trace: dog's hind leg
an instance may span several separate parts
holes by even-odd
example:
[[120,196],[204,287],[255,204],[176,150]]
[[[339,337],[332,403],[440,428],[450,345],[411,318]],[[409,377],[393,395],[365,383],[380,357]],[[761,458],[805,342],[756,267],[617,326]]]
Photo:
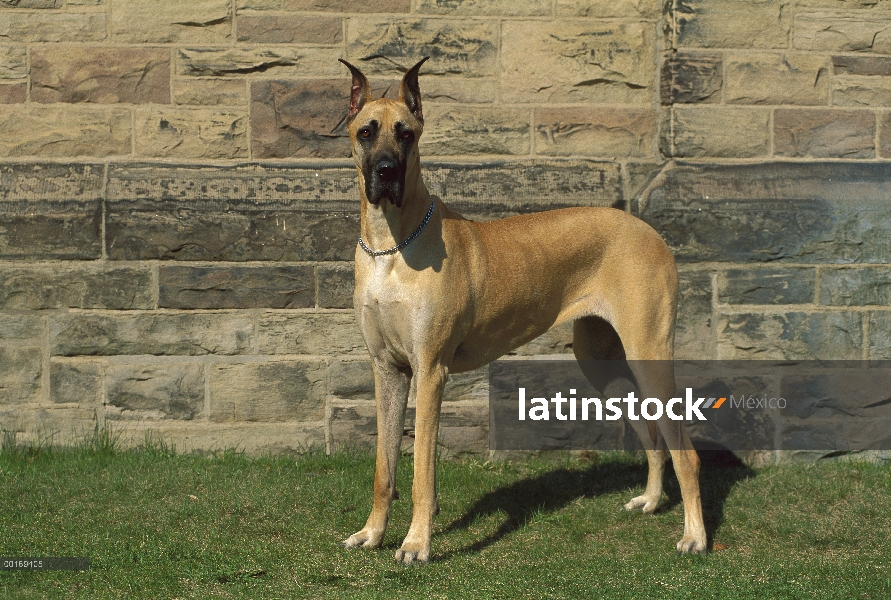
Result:
[[374,485],[374,496],[372,510],[364,528],[344,541],[341,546],[348,548],[361,547],[376,548],[381,546],[389,518],[391,503],[397,497],[396,484],[396,475],[398,460],[400,456],[406,409],[411,379],[408,370],[374,360],[374,371],[377,413],[377,446]]
[[[605,397],[623,397],[636,388],[633,374],[625,360],[625,352],[618,335],[609,323],[598,317],[586,317],[574,321],[573,351],[584,374],[593,387]],[[652,513],[658,506],[663,490],[663,480],[667,454],[657,429],[651,422],[643,420],[627,420],[640,439],[648,459],[648,475],[646,488],[643,494],[632,499],[623,507],[627,510],[641,509],[644,513]],[[613,365],[592,361],[617,361]]]

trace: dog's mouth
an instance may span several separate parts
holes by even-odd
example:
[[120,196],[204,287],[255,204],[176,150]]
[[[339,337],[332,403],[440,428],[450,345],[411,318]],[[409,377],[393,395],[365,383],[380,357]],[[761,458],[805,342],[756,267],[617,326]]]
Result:
[[380,168],[367,170],[365,179],[366,185],[366,197],[371,204],[376,205],[383,201],[388,201],[392,204],[398,207],[402,206],[404,191],[405,169],[400,165],[391,172],[384,172],[383,175],[379,173]]

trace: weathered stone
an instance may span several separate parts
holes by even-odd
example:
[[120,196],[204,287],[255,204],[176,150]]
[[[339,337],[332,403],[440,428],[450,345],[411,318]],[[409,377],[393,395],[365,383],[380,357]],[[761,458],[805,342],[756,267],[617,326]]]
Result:
[[211,354],[232,355],[247,354],[251,352],[254,327],[251,315],[239,314],[143,314],[131,315],[67,314],[52,318],[50,325],[50,350],[52,354],[65,356],[88,355],[108,356],[113,355],[202,355]]
[[[461,402],[472,402],[484,406],[488,404],[488,365],[468,372],[458,373],[450,373],[443,391],[443,401],[448,403]],[[483,420],[487,420],[484,415]]]
[[[366,401],[357,402],[334,402],[331,409],[330,426],[332,450],[359,449],[368,449],[374,447],[377,433],[375,403]],[[400,446],[404,449],[412,445],[413,439],[404,435]]]
[[867,56],[842,56],[832,56],[834,75],[868,76],[891,76],[891,58],[887,57]]
[[243,80],[183,79],[175,82],[174,87],[174,100],[175,104],[210,106],[216,105],[243,106],[248,103],[248,93],[246,84]]
[[42,393],[42,352],[41,348],[24,347],[20,348],[10,348],[0,345],[0,404],[15,404],[39,401]]
[[651,102],[654,73],[653,57],[645,50],[654,47],[654,32],[652,26],[640,23],[559,20],[555,21],[505,21],[502,26],[501,100],[505,102],[588,103],[631,103],[644,104]]
[[891,304],[891,271],[884,268],[844,268],[842,269],[822,269],[820,276],[820,303],[829,305],[854,306],[881,305],[885,306]]
[[37,345],[43,336],[45,326],[45,322],[44,318],[36,315],[17,313],[0,313],[0,340],[3,340],[4,345],[9,345],[15,342],[24,342],[30,345]]
[[176,0],[156,0],[148,3],[141,0],[115,0],[114,9],[111,13],[111,29],[113,38],[116,42],[139,43],[227,43],[231,36],[230,0],[191,0],[187,3]]
[[556,13],[558,17],[612,18],[642,18],[651,19],[659,17],[662,11],[659,0],[556,0]]
[[210,419],[213,423],[244,421],[278,422],[285,421],[314,421],[323,419],[325,415],[325,365],[321,362],[275,362],[215,365],[211,370],[210,393]]
[[459,75],[463,77],[490,77],[496,74],[497,58],[498,22],[486,20],[473,20],[385,18],[352,19],[348,28],[347,49],[349,60],[369,76],[378,75],[402,76],[405,71],[425,56],[432,57],[422,68],[422,75]]
[[152,297],[152,275],[149,267],[113,267],[70,265],[38,266],[30,267],[0,266],[0,308],[37,310],[64,308],[82,308],[129,310],[154,308]]
[[891,224],[886,202],[891,195],[887,165],[879,163],[823,163],[766,163],[747,165],[679,165],[664,170],[659,179],[640,200],[641,216],[660,232],[681,262],[721,261],[738,262],[783,261],[802,263],[891,263],[891,246],[887,234]]
[[153,106],[136,110],[136,153],[141,156],[160,157],[223,159],[245,158],[249,155],[247,136],[247,116],[244,112],[231,110],[207,109]]
[[272,308],[310,308],[315,306],[315,281],[312,266],[227,267],[161,266],[159,277],[159,305],[163,308],[196,309]]
[[660,84],[661,104],[666,105],[685,103],[720,103],[723,80],[723,68],[722,55],[717,53],[678,52],[663,62]]
[[735,314],[721,317],[718,334],[718,358],[724,360],[734,359],[843,360],[861,359],[863,340],[862,321],[860,313],[815,313],[791,312],[780,314]]
[[425,108],[425,131],[419,142],[420,153],[424,156],[472,155],[476,154],[491,155],[528,155],[530,151],[530,135],[531,127],[529,111],[524,109],[500,108],[482,108],[446,105]]
[[334,397],[352,400],[374,400],[375,387],[372,367],[369,361],[333,361],[329,364],[327,388],[329,395]]
[[876,117],[872,112],[865,111],[813,109],[777,109],[774,116],[775,154],[782,156],[828,158],[870,158],[876,156],[875,141]]
[[828,58],[824,56],[805,54],[759,54],[732,54],[725,58],[725,102],[733,104],[775,104],[824,105],[828,103],[830,86],[829,81],[830,67]]
[[357,3],[353,0],[237,0],[237,9],[268,10],[313,11],[345,12],[356,13],[406,13],[410,11],[411,5],[411,0],[366,0],[361,3]]
[[204,364],[165,364],[161,365],[115,365],[108,368],[106,376],[106,418],[117,420],[146,420],[171,419],[194,420],[203,414],[205,393]]
[[129,109],[116,107],[106,107],[10,105],[0,107],[0,156],[6,157],[27,156],[56,157],[83,156],[103,157],[113,155],[129,155],[131,150],[131,118]]
[[89,443],[95,436],[97,420],[95,407],[84,407],[69,405],[10,407],[6,410],[0,409],[0,429],[14,435],[17,444],[34,447],[67,447]]
[[20,8],[43,9],[62,8],[63,4],[63,0],[0,0],[0,9],[5,8]]
[[622,170],[622,178],[624,185],[624,199],[623,208],[625,203],[630,204],[633,213],[638,211],[637,201],[646,188],[651,185],[665,167],[666,163],[662,161],[657,162],[643,161],[629,161],[624,163]]
[[816,12],[799,12],[795,17],[792,43],[795,48],[812,51],[870,52],[885,54],[891,53],[891,30],[888,26],[891,13],[852,12],[848,10],[843,12],[820,11]]
[[0,48],[0,79],[5,80],[12,80],[23,79],[27,77],[29,73],[26,46],[5,46]]
[[79,361],[75,362],[68,361],[62,362],[53,361],[50,366],[50,377],[51,401],[57,404],[70,403],[79,405],[83,407],[98,407],[101,400],[101,365],[96,362]]
[[873,76],[867,77],[856,76],[852,77],[836,76],[834,80],[832,103],[837,106],[891,106],[891,77],[877,77]]
[[662,133],[670,136],[664,143],[672,156],[683,157],[751,158],[770,155],[770,110],[757,108],[690,107],[674,107],[671,111],[671,127]]
[[170,102],[170,53],[168,49],[152,48],[51,47],[33,49],[31,56],[31,101],[46,103],[66,102],[127,103],[152,103],[165,104]]
[[687,0],[675,4],[673,12],[678,45],[714,48],[786,48],[791,25],[791,0],[751,0],[724,2],[712,0]]
[[335,77],[342,74],[342,66],[337,60],[343,52],[340,48],[298,48],[281,46],[269,48],[196,48],[178,49],[177,54],[176,71],[178,76],[219,77],[242,76],[261,73],[266,76]]
[[879,117],[880,122],[879,139],[879,149],[880,155],[884,158],[891,158],[891,112],[886,112]]
[[27,83],[21,83],[15,84],[0,85],[0,104],[14,104],[25,103],[27,96]]
[[697,360],[714,358],[714,317],[712,309],[712,273],[707,271],[686,271],[680,270],[679,278],[678,301],[674,350],[676,359],[690,359]]
[[535,339],[509,352],[508,355],[530,356],[539,355],[566,354],[571,355],[572,351],[573,337],[573,327],[572,322],[567,322],[557,326]]
[[484,453],[489,449],[488,406],[476,406],[444,405],[440,420],[440,429],[438,442],[447,457],[466,454],[479,454]]
[[354,272],[352,265],[347,264],[343,265],[319,265],[317,269],[318,289],[318,308],[346,309],[353,308]]
[[128,422],[122,427],[120,422],[116,423],[119,434],[117,445],[122,448],[140,448],[146,446],[146,440],[161,442],[178,453],[205,453],[218,454],[233,450],[250,456],[299,455],[309,451],[325,450],[325,422],[297,423],[265,423],[261,422],[203,423],[198,427],[191,421],[166,420],[161,421]]
[[891,360],[891,312],[883,311],[870,313],[868,322],[869,340],[868,358],[871,360]]
[[551,2],[547,0],[529,0],[521,2],[514,0],[420,0],[414,11],[420,13],[443,15],[484,16],[551,16]]
[[336,312],[327,313],[300,313],[296,314],[268,313],[260,316],[258,327],[258,351],[262,354],[293,354],[335,356],[346,354],[366,354],[366,347],[358,326],[352,313]]
[[805,304],[814,302],[815,296],[816,270],[809,268],[759,268],[755,269],[732,269],[718,273],[718,301],[727,304]]
[[656,114],[650,109],[600,108],[543,108],[535,110],[536,143],[536,153],[547,155],[580,155],[622,157],[639,157],[655,155],[656,127]]
[[305,15],[282,16],[250,15],[238,15],[236,22],[238,42],[259,43],[257,44],[270,43],[302,43],[332,45],[340,44],[343,40],[343,23],[340,18],[326,17],[316,17]]
[[[496,79],[470,78],[456,78],[444,76],[436,78],[422,78],[420,84],[423,102],[431,101],[442,104],[449,103],[472,104],[489,104],[494,102],[496,94],[497,84]],[[394,81],[393,92],[398,90],[398,81]]]
[[67,6],[86,6],[88,7],[105,5],[108,0],[67,0]]
[[343,125],[348,107],[348,96],[344,80],[324,80],[320,81],[264,81],[254,82],[251,87],[251,127],[253,156],[257,158],[308,157],[331,158],[343,158],[351,156],[348,135]]
[[100,198],[103,186],[103,165],[77,164],[46,164],[11,163],[0,167],[0,258],[37,260],[46,259],[98,259],[101,253],[101,222],[102,214]]
[[55,12],[39,13],[2,11],[0,15],[0,38],[5,41],[37,43],[42,42],[52,43],[75,42],[79,43],[101,41],[106,38],[106,15],[102,13],[71,13]]

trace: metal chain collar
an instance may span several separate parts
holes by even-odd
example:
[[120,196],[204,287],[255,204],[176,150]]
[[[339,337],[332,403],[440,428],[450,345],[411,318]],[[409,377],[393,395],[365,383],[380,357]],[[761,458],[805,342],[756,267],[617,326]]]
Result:
[[430,207],[425,217],[419,226],[411,235],[398,245],[390,249],[381,251],[373,251],[367,246],[361,237],[359,237],[358,243],[363,250],[368,254],[373,257],[384,255],[394,254],[405,247],[415,239],[422,231],[428,223],[433,214],[435,205],[435,200],[432,200]]

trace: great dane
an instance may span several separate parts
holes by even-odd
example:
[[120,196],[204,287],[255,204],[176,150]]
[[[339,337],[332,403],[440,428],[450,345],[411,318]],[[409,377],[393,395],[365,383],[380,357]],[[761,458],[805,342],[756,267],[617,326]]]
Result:
[[[432,521],[438,510],[435,467],[442,394],[448,375],[477,369],[561,323],[573,320],[573,350],[577,359],[626,358],[642,397],[669,398],[676,394],[672,365],[677,277],[673,256],[660,236],[647,224],[623,211],[611,208],[567,208],[485,222],[467,220],[428,192],[422,179],[418,142],[425,126],[417,74],[426,57],[410,69],[402,79],[397,99],[373,99],[369,82],[359,69],[342,60],[353,76],[347,121],[361,191],[359,243],[355,255],[354,312],[371,357],[374,375],[378,434],[372,511],[364,527],[343,542],[343,547],[381,547],[393,500],[397,497],[396,474],[408,398],[416,402],[412,522],[395,561],[409,564],[430,559]],[[652,513],[659,503],[668,451],[679,480],[685,511],[683,535],[676,548],[683,553],[707,550],[699,487],[699,459],[681,423],[664,417],[656,422],[630,421],[645,447],[649,468],[645,492],[624,506]],[[609,382],[592,380],[595,389],[602,390]]]

